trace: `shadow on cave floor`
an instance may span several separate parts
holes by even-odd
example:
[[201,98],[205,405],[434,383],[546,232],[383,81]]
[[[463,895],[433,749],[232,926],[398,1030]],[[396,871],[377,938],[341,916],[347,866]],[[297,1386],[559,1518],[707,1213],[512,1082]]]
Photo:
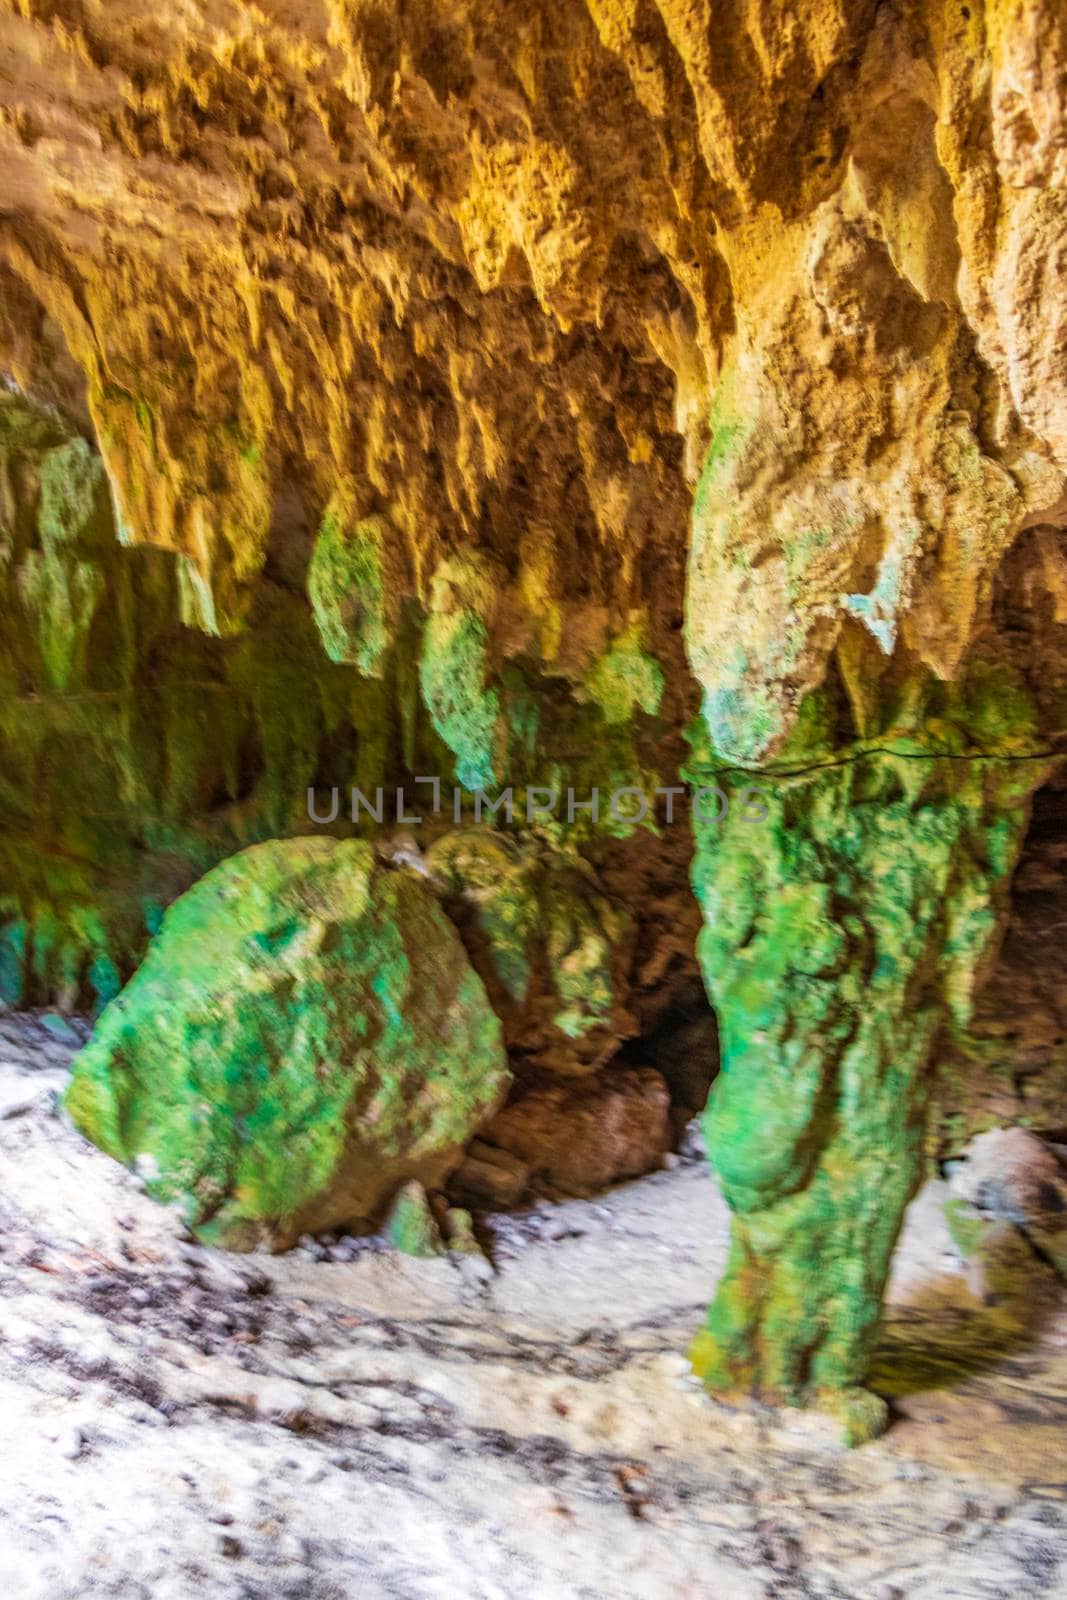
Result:
[[[872,1364],[870,1379],[873,1388],[890,1400],[924,1392],[952,1388],[987,1373],[1027,1375],[1026,1355],[1036,1349],[1046,1329],[1064,1304],[1064,1295],[1050,1272],[1021,1282],[1013,1293],[1004,1295],[996,1304],[984,1305],[970,1297],[958,1274],[948,1274],[917,1289],[905,1300],[890,1306]],[[1067,1395],[1061,1402],[1067,1422]]]

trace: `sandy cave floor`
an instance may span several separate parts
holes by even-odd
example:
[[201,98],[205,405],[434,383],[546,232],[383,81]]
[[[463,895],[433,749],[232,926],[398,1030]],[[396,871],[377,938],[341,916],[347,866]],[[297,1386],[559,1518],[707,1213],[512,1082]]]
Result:
[[896,1395],[891,1433],[857,1452],[840,1449],[817,1417],[717,1406],[691,1380],[682,1355],[725,1257],[728,1214],[703,1163],[691,1160],[592,1202],[574,1201],[492,1221],[496,1274],[472,1260],[410,1260],[372,1243],[343,1260],[228,1256],[188,1244],[175,1217],[146,1198],[135,1180],[66,1127],[54,1108],[74,1042],[62,1024],[0,1017],[0,1589],[18,1600],[102,1595],[161,1600],[206,1596],[237,1600],[615,1600],[746,1600],[750,1597],[1022,1597],[1067,1595],[1067,1315],[1039,1283],[1008,1328],[973,1297],[941,1218],[939,1184],[928,1185],[912,1209],[896,1262],[882,1369]]

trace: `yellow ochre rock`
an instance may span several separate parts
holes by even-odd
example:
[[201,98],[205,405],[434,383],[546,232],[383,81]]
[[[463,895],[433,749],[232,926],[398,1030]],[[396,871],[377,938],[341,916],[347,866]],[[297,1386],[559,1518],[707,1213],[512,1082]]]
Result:
[[[137,0],[0,0],[0,362],[27,393],[86,408],[112,487],[122,538],[181,552],[186,620],[214,633],[242,627],[283,493],[295,488],[317,522],[341,494],[350,525],[387,529],[389,571],[426,607],[442,560],[473,549],[502,575],[495,655],[530,649],[551,665],[564,641],[595,640],[598,618],[647,617],[651,649],[677,627],[680,565],[688,560],[685,639],[718,748],[746,760],[774,750],[841,641],[866,630],[886,653],[900,642],[938,675],[952,677],[981,618],[997,563],[1019,529],[1063,520],[1067,463],[1067,16],[1056,0],[805,0],[788,8],[747,0],[232,0],[164,8]],[[508,627],[537,595],[541,621]]]

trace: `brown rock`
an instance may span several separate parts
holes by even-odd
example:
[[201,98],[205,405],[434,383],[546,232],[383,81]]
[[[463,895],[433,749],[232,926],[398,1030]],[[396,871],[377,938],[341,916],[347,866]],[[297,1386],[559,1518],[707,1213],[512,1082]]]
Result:
[[1067,1278],[1067,1170],[1051,1146],[1033,1133],[1018,1127],[995,1129],[977,1137],[968,1149],[967,1158],[954,1173],[950,1184],[957,1195],[997,1221],[1021,1229],[1039,1253]]
[[475,1140],[466,1158],[450,1181],[448,1193],[475,1206],[505,1208],[517,1204],[527,1188],[530,1176],[530,1167],[499,1149],[491,1149]]
[[1036,1271],[1040,1270],[1032,1250],[1018,1228],[1007,1222],[993,1222],[988,1225],[967,1265],[965,1280],[969,1291],[978,1301],[987,1306],[1016,1305],[1028,1294]]
[[[650,1068],[610,1072],[591,1084],[553,1084],[536,1088],[499,1113],[483,1131],[482,1141],[520,1160],[527,1167],[529,1188],[560,1193],[589,1193],[622,1179],[658,1169],[671,1141],[669,1092],[663,1077]],[[469,1160],[459,1174],[465,1175]]]

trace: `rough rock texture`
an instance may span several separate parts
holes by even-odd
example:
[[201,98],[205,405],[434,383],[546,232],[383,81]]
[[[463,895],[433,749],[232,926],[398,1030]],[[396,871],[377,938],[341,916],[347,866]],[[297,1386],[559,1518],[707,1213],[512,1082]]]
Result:
[[429,1198],[423,1185],[414,1179],[408,1181],[396,1194],[389,1212],[386,1225],[389,1238],[398,1250],[405,1254],[421,1257],[430,1257],[442,1253],[444,1243]]
[[134,979],[105,1012],[76,1062],[67,1105],[77,1124],[108,1152],[135,1168],[158,1198],[177,1203],[197,1235],[241,1249],[264,1240],[285,1247],[308,1229],[373,1222],[404,1182],[441,1183],[479,1122],[498,1105],[509,1081],[499,1024],[453,930],[423,883],[412,874],[381,869],[367,844],[319,839],[275,842],[254,847],[218,866],[172,906]]
[[[699,1358],[707,1371],[793,1397],[846,1390],[862,1433],[878,1411],[855,1393],[902,1207],[917,1175],[930,1062],[959,1035],[996,936],[1032,790],[1045,780],[1067,724],[1067,269],[1067,19],[1056,0],[810,0],[789,9],[748,0],[272,0],[264,6],[99,7],[90,0],[3,0],[0,45],[0,358],[22,392],[66,417],[0,476],[8,558],[0,601],[18,629],[3,686],[5,713],[30,723],[4,804],[18,826],[5,921],[8,989],[32,995],[115,992],[157,907],[230,847],[297,828],[305,784],[404,785],[433,772],[468,787],[630,787],[638,801],[677,779],[690,726],[692,780],[730,792],[721,829],[697,817],[693,884],[706,916],[700,966],[724,1023],[726,1068],[712,1113],[713,1140],[739,1219],[733,1267]],[[598,879],[567,908],[574,949],[555,951],[548,922],[527,939],[525,874],[470,904],[464,926],[511,927],[495,962],[513,1053],[583,1071],[673,1035],[648,995],[686,996],[694,971],[669,924],[687,865],[676,848],[641,859],[648,834],[626,817],[532,822],[539,885],[561,830]],[[119,777],[96,825],[56,795],[72,760]],[[732,803],[756,767],[772,792],[764,821]],[[97,492],[106,477],[121,551],[97,533]],[[599,925],[602,892],[627,911],[625,937]],[[544,966],[522,996],[507,987],[532,951]],[[115,850],[123,890],[110,892],[99,856]],[[873,1212],[877,1169],[887,1174],[870,1238],[854,1221]],[[158,827],[159,794],[174,790],[178,817]]]
[[1019,1229],[1039,1256],[1067,1280],[1067,1147],[1059,1151],[1022,1128],[991,1129],[974,1140],[963,1161],[957,1164],[950,1180],[954,1196],[964,1206],[996,1223],[1007,1222]]
[[357,712],[345,672],[325,659],[306,604],[277,584],[263,584],[254,627],[226,645],[181,625],[174,559],[152,549],[125,549],[117,542],[101,460],[69,426],[8,394],[0,394],[0,612],[0,780],[4,817],[0,890],[0,993],[10,1004],[50,999],[87,1008],[108,1002],[130,975],[166,905],[224,855],[293,826],[303,794],[332,738],[340,760],[355,742],[370,748],[366,781],[377,775],[371,733],[382,708],[365,694]]
[[[502,659],[559,669],[633,648],[685,543],[686,467],[698,478],[688,592],[689,651],[722,747],[758,754],[781,737],[802,694],[817,684],[850,617],[942,673],[958,668],[1000,557],[1022,525],[1056,518],[1062,500],[1067,418],[1059,367],[1065,334],[1064,18],[1055,4],[809,1],[796,15],[697,0],[382,5],[367,0],[166,13],[137,3],[102,11],[72,0],[5,6],[3,251],[11,365],[21,382],[54,368],[47,318],[87,377],[86,400],[127,536],[181,552],[188,613],[213,630],[237,626],[267,555],[277,486],[294,478],[321,521],[318,575],[332,648],[371,668],[401,598],[412,594],[439,619],[422,671],[431,680],[442,649],[470,653],[469,707],[438,710],[473,770],[486,771],[506,697],[494,677]],[[340,574],[370,566],[377,596],[357,626],[332,613],[327,592]]]
[[604,894],[590,865],[578,853],[538,849],[482,828],[446,833],[429,851],[425,863],[459,925],[496,1009],[505,1021],[505,1036],[515,1059],[527,1065],[566,1074],[592,1072],[617,1050],[620,1041],[636,1031],[636,1023],[619,1002],[635,930],[632,912]]
[[938,1103],[931,1130],[933,1149],[941,1159],[960,1156],[974,1134],[1015,1123],[1062,1139],[1067,1133],[1067,773],[1062,765],[1035,797],[1032,816],[1014,879],[1007,927],[999,957],[979,995],[971,1022],[946,1051],[935,1092]]
[[514,1203],[530,1193],[587,1195],[620,1180],[654,1170],[671,1147],[670,1095],[663,1077],[654,1070],[616,1070],[599,1083],[572,1086],[554,1083],[521,1094],[482,1127],[478,1140],[452,1179],[456,1191],[482,1203]]
[[[419,626],[411,617],[396,622],[379,676],[363,678],[323,623],[325,578],[313,561],[304,580],[281,567],[261,580],[246,631],[223,641],[182,625],[179,579],[171,556],[117,543],[100,458],[68,424],[11,394],[0,394],[0,481],[8,490],[0,579],[0,755],[4,777],[3,884],[0,888],[0,994],[12,1003],[49,999],[98,1009],[128,978],[165,905],[221,857],[272,834],[311,830],[332,817],[334,834],[361,829],[381,844],[396,817],[417,808],[434,849],[438,884],[483,951],[488,937],[468,914],[484,877],[508,862],[514,910],[501,893],[491,921],[495,956],[478,962],[523,1056],[561,1071],[592,1071],[637,1030],[650,1031],[696,972],[691,946],[696,914],[685,890],[686,834],[682,818],[660,841],[646,835],[636,850],[625,847],[635,828],[608,813],[609,781],[640,771],[635,740],[670,766],[678,762],[669,727],[644,711],[609,723],[599,703],[524,704],[530,717],[528,769],[559,784],[563,772],[582,796],[606,773],[604,830],[576,811],[577,827],[565,829],[550,816],[519,840],[502,835],[506,814],[488,809],[456,830],[449,754],[419,693]],[[583,769],[560,763],[559,747],[579,736],[588,743]],[[357,576],[344,615],[367,600],[367,584]],[[408,829],[391,848],[421,854]],[[438,774],[437,796],[412,777]],[[513,810],[521,824],[527,813],[520,793]]]
[[[719,1388],[755,1385],[776,1398],[822,1400],[843,1415],[847,1435],[857,1440],[879,1425],[885,1408],[862,1388],[890,1257],[905,1205],[919,1183],[930,1052],[942,1028],[967,1023],[1025,823],[1025,800],[1037,776],[1032,763],[964,759],[968,729],[998,734],[1003,755],[1030,742],[1028,700],[1006,669],[978,665],[957,689],[926,681],[922,694],[888,701],[900,720],[872,733],[899,753],[867,759],[863,741],[837,760],[844,701],[825,689],[809,700],[793,738],[805,760],[779,779],[763,822],[727,821],[700,829],[693,878],[706,915],[698,949],[721,1024],[722,1072],[706,1118],[710,1153],[737,1219],[730,1264],[693,1355],[698,1370]],[[698,773],[708,753],[696,747],[692,764]],[[926,728],[940,729],[933,749]]]

